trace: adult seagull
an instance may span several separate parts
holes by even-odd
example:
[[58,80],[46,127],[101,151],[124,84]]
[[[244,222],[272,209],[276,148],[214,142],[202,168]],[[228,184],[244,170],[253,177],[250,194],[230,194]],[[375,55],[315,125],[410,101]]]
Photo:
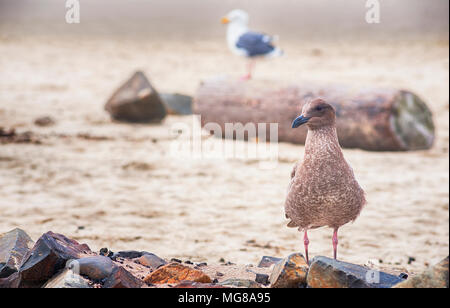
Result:
[[230,12],[222,18],[222,23],[228,25],[227,32],[227,40],[228,46],[233,53],[245,57],[249,59],[247,67],[247,74],[242,78],[246,80],[251,79],[252,75],[252,72],[256,58],[269,58],[281,56],[284,52],[273,45],[274,37],[257,32],[249,31],[248,26],[249,16],[245,11],[237,9]]

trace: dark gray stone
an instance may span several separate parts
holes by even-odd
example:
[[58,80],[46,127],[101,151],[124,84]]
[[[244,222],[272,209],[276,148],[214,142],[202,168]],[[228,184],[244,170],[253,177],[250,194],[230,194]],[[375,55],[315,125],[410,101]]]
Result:
[[160,96],[165,105],[167,109],[169,114],[180,115],[188,115],[192,114],[192,97],[189,96],[176,93],[161,93]]
[[284,259],[275,257],[267,256],[263,256],[261,260],[257,266],[265,268],[265,267],[269,267],[274,264],[281,262]]
[[33,240],[22,230],[17,228],[1,235],[0,236],[0,278],[5,278],[18,271],[21,263],[24,257],[30,250],[34,244]]
[[86,253],[90,253],[91,251],[87,245],[79,243],[66,237],[63,235],[54,233],[50,231],[40,237],[32,249],[24,258],[24,260],[19,269],[20,277],[20,287],[40,287],[49,279],[66,266],[67,261],[71,259],[77,259],[81,257]]
[[138,71],[114,93],[110,99],[106,103],[105,108],[110,114],[112,118],[120,121],[142,123],[160,122],[166,115],[166,109],[157,92],[152,86],[148,80],[142,72]]
[[111,260],[110,258],[103,256],[94,256],[90,257],[86,257],[73,261],[75,263],[71,264],[75,270],[77,266],[81,275],[85,275],[92,279],[97,280],[101,280],[111,275],[116,266]]
[[143,255],[138,259],[139,263],[145,266],[147,266],[153,269],[156,269],[168,263],[163,259],[154,254],[150,253],[147,253]]
[[150,254],[149,252],[143,251],[139,251],[130,250],[126,251],[120,251],[116,253],[113,254],[112,258],[114,259],[119,258],[132,259],[139,258],[145,254]]
[[268,285],[269,283],[269,275],[265,274],[263,274],[257,273],[255,279],[255,281],[259,283],[264,285]]
[[307,278],[307,283],[308,287],[317,288],[389,288],[404,280],[394,275],[361,266],[332,259],[327,257],[320,256],[314,258],[311,263]]

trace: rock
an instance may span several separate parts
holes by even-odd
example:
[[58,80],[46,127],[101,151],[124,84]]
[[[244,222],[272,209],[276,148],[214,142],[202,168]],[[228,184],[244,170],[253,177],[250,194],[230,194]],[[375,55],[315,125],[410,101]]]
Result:
[[115,259],[119,257],[119,258],[132,259],[138,258],[144,255],[144,254],[148,254],[150,253],[143,251],[139,251],[130,250],[126,251],[120,251],[116,253],[113,254],[112,258]]
[[281,262],[284,259],[268,256],[263,256],[260,262],[259,261],[258,267],[264,267],[262,268],[269,267],[274,264]]
[[18,133],[14,130],[16,129],[11,129],[7,130],[1,127],[0,128],[0,144],[13,143],[23,143],[40,144],[42,143],[38,136],[33,133],[34,132],[28,131],[22,133]]
[[261,288],[261,285],[258,283],[252,280],[246,279],[231,278],[219,283],[219,285],[224,286],[231,286],[245,288]]
[[120,121],[131,122],[149,123],[150,122],[160,122],[166,115],[166,109],[157,92],[152,86],[142,72],[138,71],[112,95],[105,105],[105,109],[109,112],[112,118]]
[[449,288],[449,256],[448,256],[433,267],[414,277],[412,277],[394,286],[394,288]]
[[179,263],[174,262],[163,266],[148,275],[144,280],[147,283],[161,284],[166,283],[177,283],[185,280],[204,283],[211,283],[211,278],[200,270],[197,270]]
[[41,116],[43,117],[36,118],[34,122],[35,125],[43,127],[55,125],[55,121],[52,117],[48,116]]
[[297,288],[305,284],[308,271],[308,265],[305,259],[301,253],[293,253],[284,259],[280,262],[276,263],[269,278],[270,284],[272,288]]
[[33,240],[22,230],[17,228],[5,233],[0,235],[0,278],[5,278],[18,271],[21,263],[25,255],[27,254],[34,244]]
[[190,281],[183,281],[173,287],[176,288],[225,288],[224,286],[216,284],[208,283],[202,283]]
[[116,266],[111,260],[110,258],[103,256],[93,256],[91,257],[87,257],[76,260],[75,259],[71,265],[71,268],[78,269],[81,275],[85,275],[94,280],[101,280],[111,275]]
[[109,252],[109,249],[105,247],[103,248],[101,248],[99,252],[99,255],[104,256],[108,256]]
[[141,288],[144,283],[122,267],[117,267],[107,279],[104,284],[102,288]]
[[75,273],[70,269],[67,268],[58,274],[53,277],[42,286],[42,288],[92,288],[88,280],[79,275]]
[[196,266],[199,267],[207,266],[207,263],[205,262],[200,262],[202,263],[197,263]]
[[47,232],[40,237],[32,249],[24,258],[19,270],[21,280],[20,287],[40,287],[57,272],[65,267],[67,261],[71,259],[77,259],[81,257],[86,253],[91,252],[88,246],[84,244],[81,244],[62,235],[51,232]]
[[188,115],[192,114],[192,97],[176,93],[161,93],[160,96],[167,109],[169,114],[180,115]]
[[375,270],[372,270],[362,266],[344,262],[321,256],[313,258],[307,278],[307,283],[309,287],[316,288],[389,288],[403,280],[399,277]]
[[7,288],[18,288],[20,284],[20,277],[18,272],[16,272],[5,278],[0,278],[0,289]]
[[269,283],[269,275],[265,274],[256,273],[255,281],[258,283],[265,285],[268,285]]
[[152,269],[156,269],[168,263],[163,259],[159,257],[154,254],[150,253],[147,253],[143,255],[138,259],[139,263],[145,266],[151,267]]

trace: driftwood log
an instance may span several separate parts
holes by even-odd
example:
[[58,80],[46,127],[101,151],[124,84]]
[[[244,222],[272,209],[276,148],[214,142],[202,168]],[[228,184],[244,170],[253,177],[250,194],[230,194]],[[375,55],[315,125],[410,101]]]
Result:
[[[291,122],[300,114],[303,103],[320,96],[335,107],[337,116],[337,131],[341,146],[348,148],[357,148],[374,151],[402,151],[427,149],[432,146],[434,139],[434,127],[431,113],[424,102],[412,92],[394,89],[364,88],[357,89],[345,86],[308,84],[296,85],[287,85],[272,81],[241,81],[223,77],[219,77],[201,83],[197,91],[193,106],[194,113],[201,115],[202,127],[207,123],[217,123],[222,129],[222,137],[229,136],[225,129],[225,123],[240,123],[244,125],[248,123],[278,123],[278,141],[304,144],[307,132],[306,127],[291,129]],[[267,128],[264,136],[270,136]],[[235,137],[243,132],[236,132]]]

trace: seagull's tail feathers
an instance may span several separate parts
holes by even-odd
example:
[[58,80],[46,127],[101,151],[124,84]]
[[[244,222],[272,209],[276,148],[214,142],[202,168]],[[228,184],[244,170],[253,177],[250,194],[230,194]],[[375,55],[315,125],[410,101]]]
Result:
[[275,47],[273,51],[272,51],[266,55],[266,58],[273,58],[280,57],[284,55],[284,51],[281,49],[277,47]]
[[274,35],[272,36],[271,37],[271,42],[278,42],[279,38],[279,36],[278,35]]

